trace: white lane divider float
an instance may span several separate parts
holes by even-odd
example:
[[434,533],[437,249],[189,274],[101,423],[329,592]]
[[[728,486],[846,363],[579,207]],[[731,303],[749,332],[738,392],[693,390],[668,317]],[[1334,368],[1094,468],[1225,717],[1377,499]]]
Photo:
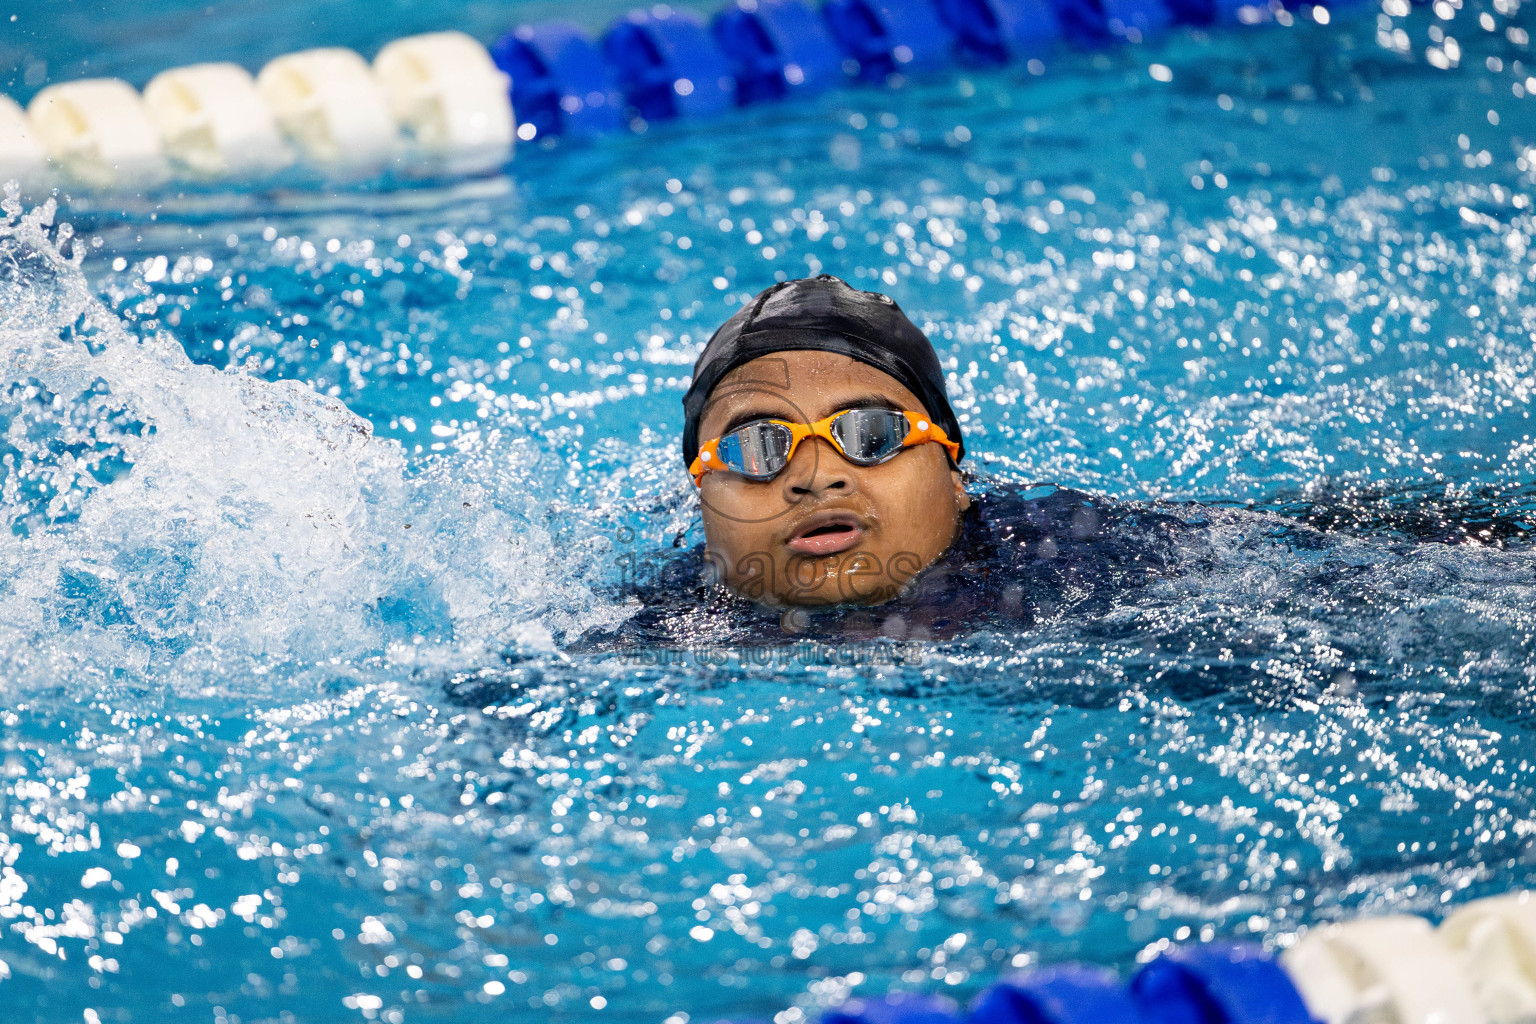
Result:
[[43,89],[27,108],[32,127],[51,160],[63,166],[69,174],[89,184],[106,186],[116,184],[149,185],[166,177],[159,132],[153,125],[137,92],[128,83],[115,79],[93,79],[63,83]]
[[172,69],[155,76],[144,89],[143,100],[149,116],[158,128],[168,156],[194,174],[204,176],[259,176],[285,167],[291,161],[271,109],[257,89],[255,81],[247,70],[233,63],[208,63]]
[[443,169],[460,174],[496,168],[509,159],[514,143],[514,120],[509,98],[510,79],[496,67],[486,47],[462,32],[446,31],[401,39],[386,45],[374,60],[374,72],[395,119],[409,132],[421,154]]
[[405,38],[386,45],[371,66],[356,52],[343,48],[319,48],[277,57],[255,76],[233,63],[206,63],[166,70],[150,81],[141,97],[128,83],[113,78],[77,81],[44,88],[25,112],[9,98],[0,95],[0,176],[42,183],[50,160],[75,180],[98,187],[152,185],[166,178],[170,165],[197,177],[257,178],[289,166],[295,157],[330,177],[373,175],[391,163],[409,170],[461,174],[494,171],[511,158],[517,122],[510,101],[510,82],[483,45],[465,33],[446,31]]
[[397,152],[398,132],[384,96],[368,64],[356,52],[342,48],[319,48],[282,56],[268,63],[256,77],[257,88],[275,115],[278,124],[308,162],[336,175],[363,174],[376,171]]
[[1536,1024],[1536,900],[1529,891],[1472,902],[1458,909],[1443,922],[1439,931],[1446,942],[1460,954],[1479,999],[1494,1024]]
[[24,110],[14,100],[0,94],[0,178],[15,178],[28,183],[40,180],[44,175],[47,159],[46,151],[35,135]]
[[1473,991],[1473,984],[1453,950],[1427,921],[1417,917],[1400,915],[1365,919],[1314,929],[1281,956],[1282,964],[1312,1013],[1328,1024],[1493,1024]]

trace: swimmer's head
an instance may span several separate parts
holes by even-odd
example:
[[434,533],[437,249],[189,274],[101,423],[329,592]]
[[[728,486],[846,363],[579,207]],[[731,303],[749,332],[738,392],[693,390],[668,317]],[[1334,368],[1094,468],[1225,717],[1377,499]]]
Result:
[[853,289],[835,276],[823,276],[777,284],[758,295],[714,334],[695,366],[692,385],[685,397],[684,457],[699,486],[708,556],[728,587],[753,600],[772,605],[871,604],[888,600],[950,547],[969,502],[957,464],[964,454],[961,431],[945,394],[943,372],[931,343],[888,296]]

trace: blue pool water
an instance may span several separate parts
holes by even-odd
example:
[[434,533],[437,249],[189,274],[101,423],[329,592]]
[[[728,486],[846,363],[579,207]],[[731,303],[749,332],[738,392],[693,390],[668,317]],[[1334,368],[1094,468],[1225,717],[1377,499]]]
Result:
[[[15,200],[0,238],[0,517],[0,771],[0,995],[19,1021],[706,1020],[730,1014],[794,1023],[850,993],[910,989],[966,997],[1012,967],[1076,957],[1123,968],[1171,943],[1232,936],[1282,947],[1316,922],[1395,910],[1429,915],[1531,882],[1536,865],[1536,569],[1525,533],[1536,515],[1533,100],[1527,14],[1508,0],[1413,8],[1392,1],[1356,16],[1052,58],[1037,69],[969,70],[583,144],[524,148],[507,176],[331,191],[301,181],[234,194],[212,187],[139,196],[64,195],[56,212]],[[773,278],[826,270],[894,294],[945,354],[980,494],[1058,482],[1193,523],[1166,576],[1008,628],[992,617],[930,640],[738,643],[729,622],[670,621],[670,647],[638,646],[636,565],[680,560],[700,535],[676,440],[683,382],[712,327]],[[454,23],[455,12],[398,3],[348,21],[315,0],[284,0],[217,21],[188,6],[173,35],[95,55],[26,14],[3,37],[16,67],[148,75],[194,55],[265,60],[269,45],[352,44]],[[460,22],[487,36],[540,6],[473,4]],[[114,7],[115,36],[173,19]]]

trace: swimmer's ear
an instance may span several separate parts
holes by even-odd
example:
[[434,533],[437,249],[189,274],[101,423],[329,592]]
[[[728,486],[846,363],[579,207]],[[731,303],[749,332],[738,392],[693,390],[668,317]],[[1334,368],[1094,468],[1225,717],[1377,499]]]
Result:
[[962,512],[968,511],[971,505],[971,500],[965,489],[963,476],[958,468],[951,468],[952,484],[954,489],[957,508]]

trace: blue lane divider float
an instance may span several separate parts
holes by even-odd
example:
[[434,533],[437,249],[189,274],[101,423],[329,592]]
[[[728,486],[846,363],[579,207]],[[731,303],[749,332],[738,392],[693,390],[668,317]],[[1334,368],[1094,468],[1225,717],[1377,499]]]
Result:
[[1049,0],[936,0],[940,14],[955,33],[958,45],[963,55],[981,63],[999,64],[1041,54],[1062,37],[1061,23]]
[[912,994],[896,993],[876,1000],[854,1000],[823,1015],[820,1024],[956,1024],[955,1004],[951,1000]]
[[1054,0],[1057,13],[1067,38],[1077,45],[1090,48],[1103,46],[1116,41],[1139,42],[1166,30],[1173,25],[1173,16],[1161,0]]
[[490,51],[497,66],[511,78],[511,100],[518,120],[520,138],[562,134],[596,134],[615,131],[622,127],[622,100],[611,74],[596,46],[574,24],[558,22],[534,26],[521,26],[494,43]]
[[[1320,1020],[1356,1019],[1356,1010],[1378,1008],[1364,1002],[1313,1014],[1288,970],[1260,946],[1242,943],[1214,943],[1170,949],[1142,966],[1127,985],[1105,967],[1071,964],[1047,967],[1000,982],[979,994],[964,1014],[949,999],[899,992],[879,998],[853,1000],[822,1014],[817,1024],[1320,1024]],[[1529,923],[1536,942],[1536,912],[1506,900],[1483,915]],[[1429,971],[1458,976],[1463,968],[1452,958],[1438,958]],[[1456,1024],[1490,1024],[1476,1012]],[[1432,1018],[1410,1013],[1400,1024]],[[1381,1000],[1391,997],[1373,991],[1367,998]],[[1506,1024],[1507,1014],[1491,1024]]]
[[971,1006],[968,1024],[1145,1024],[1141,1011],[1115,975],[1105,968],[1076,965],[1065,965],[1043,969],[996,985],[981,994]]
[[705,27],[694,16],[659,6],[651,11],[637,11],[615,22],[604,35],[601,49],[631,107],[646,121],[707,117],[721,113],[736,103],[736,85],[727,60]]
[[798,0],[738,0],[717,14],[712,24],[713,36],[731,64],[737,86],[739,102],[744,105],[783,97],[794,91],[816,92],[831,88],[844,80],[843,56],[820,14]]
[[834,37],[856,65],[859,75],[867,80],[880,81],[894,73],[935,68],[949,62],[955,37],[930,0],[825,0],[822,10]]
[[[1250,0],[1164,0],[1174,23],[1199,27],[1227,27],[1239,25],[1255,25],[1274,21],[1273,12],[1266,6],[1254,6]],[[1333,0],[1322,5],[1326,7],[1340,7],[1340,0]]]
[[1201,946],[1177,948],[1147,963],[1132,980],[1130,990],[1143,1009],[1147,1024],[1317,1024],[1288,975],[1271,956],[1255,945],[1215,943]]

